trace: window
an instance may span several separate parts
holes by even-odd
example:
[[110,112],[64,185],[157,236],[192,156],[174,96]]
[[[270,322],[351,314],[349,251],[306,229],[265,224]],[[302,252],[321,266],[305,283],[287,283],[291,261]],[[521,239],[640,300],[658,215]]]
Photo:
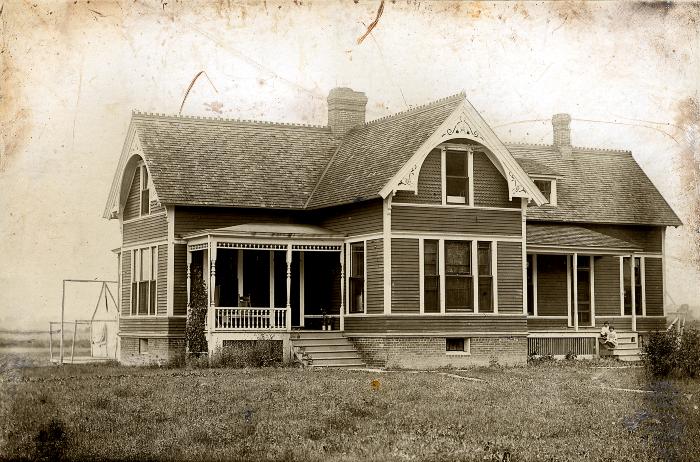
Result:
[[534,260],[536,256],[532,254],[528,254],[526,262],[527,266],[527,314],[534,317]]
[[446,162],[446,199],[447,203],[467,204],[469,201],[468,193],[469,189],[468,166],[468,154],[465,152],[455,152],[447,151],[445,156]]
[[473,287],[471,261],[471,241],[445,241],[445,307],[446,311],[462,311],[473,312]]
[[589,324],[592,322],[591,313],[591,279],[590,256],[579,256],[577,258],[577,299],[578,322],[580,324]]
[[131,281],[131,315],[156,315],[157,260],[157,247],[153,246],[140,249],[133,250]]
[[439,269],[440,265],[439,258],[439,240],[424,240],[424,312],[431,313],[435,313],[440,312],[440,282]]
[[547,200],[549,205],[553,206],[557,206],[556,179],[534,179],[533,181],[535,185],[540,190]]
[[470,338],[446,338],[446,353],[458,354],[460,353],[465,354],[470,354]]
[[635,311],[637,315],[643,315],[642,288],[641,258],[635,257],[634,260],[635,289]]
[[141,165],[141,173],[140,196],[140,215],[148,215],[150,212],[150,197],[149,180],[149,176],[148,171],[145,165]]
[[[632,315],[632,299],[631,278],[630,257],[623,257],[623,269],[624,311],[624,315]],[[642,288],[641,265],[641,261],[639,257],[634,257],[634,264],[635,288],[634,300],[635,302],[635,311],[636,315],[642,315]]]
[[491,253],[491,242],[479,242],[477,246],[478,274],[478,298],[478,308],[479,312],[493,312],[493,285]]
[[360,313],[364,312],[364,242],[358,242],[350,244],[350,264],[349,287],[349,297],[350,295],[349,310],[350,313]]
[[146,338],[139,338],[139,345],[138,343],[139,350],[139,354],[148,354],[149,352],[149,340]]

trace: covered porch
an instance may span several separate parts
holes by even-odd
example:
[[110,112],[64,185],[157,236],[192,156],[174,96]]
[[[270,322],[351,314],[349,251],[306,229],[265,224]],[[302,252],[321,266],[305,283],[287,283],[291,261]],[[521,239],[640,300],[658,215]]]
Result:
[[206,328],[210,343],[220,344],[223,339],[253,338],[258,333],[267,333],[278,339],[287,339],[292,329],[329,330],[342,330],[344,322],[344,286],[344,254],[343,247],[344,235],[311,225],[266,223],[262,224],[247,224],[217,229],[205,230],[185,237],[188,246],[187,259],[187,282],[188,306],[190,306],[193,282],[200,274],[206,287],[208,306]]
[[609,322],[618,332],[644,332],[665,327],[663,291],[663,236],[651,230],[619,226],[536,223],[527,223],[527,269],[526,273],[528,329],[534,336],[542,333],[570,335],[571,333],[597,335],[604,322]]

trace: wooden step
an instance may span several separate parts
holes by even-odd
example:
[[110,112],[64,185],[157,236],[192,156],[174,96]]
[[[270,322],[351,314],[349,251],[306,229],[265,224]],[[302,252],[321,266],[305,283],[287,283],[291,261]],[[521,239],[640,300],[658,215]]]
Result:
[[294,346],[301,347],[326,346],[341,346],[352,347],[352,343],[348,340],[344,338],[329,338],[327,339],[300,339],[292,340]]
[[312,367],[365,367],[365,364],[361,360],[355,359],[314,359],[310,365]]
[[291,339],[294,350],[302,359],[303,364],[313,367],[366,367],[360,356],[352,343],[338,331],[304,331],[292,333]]
[[306,353],[315,361],[321,359],[354,359],[361,360],[360,355],[355,351],[324,351],[322,352],[318,352]]

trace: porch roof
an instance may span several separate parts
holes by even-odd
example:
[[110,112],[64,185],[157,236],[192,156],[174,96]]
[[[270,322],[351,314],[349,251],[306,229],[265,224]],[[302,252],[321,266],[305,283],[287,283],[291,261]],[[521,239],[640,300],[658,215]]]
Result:
[[563,224],[554,226],[550,224],[540,223],[527,223],[526,229],[527,235],[527,246],[565,247],[609,249],[615,249],[633,251],[643,251],[642,247],[637,243],[626,240],[620,236],[614,236],[605,232],[603,229],[596,229],[586,226]]
[[200,230],[195,233],[184,236],[185,240],[206,236],[237,237],[291,238],[300,239],[320,239],[324,240],[333,239],[341,239],[345,238],[345,234],[335,232],[318,226],[302,224],[274,223],[249,223],[239,225],[221,228]]

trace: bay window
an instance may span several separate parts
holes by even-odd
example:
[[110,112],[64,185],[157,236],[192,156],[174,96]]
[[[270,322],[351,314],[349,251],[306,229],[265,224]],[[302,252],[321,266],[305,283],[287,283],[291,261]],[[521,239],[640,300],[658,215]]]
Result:
[[131,278],[131,309],[130,311],[132,315],[155,315],[157,306],[156,296],[157,274],[157,265],[158,259],[156,246],[133,250]]

